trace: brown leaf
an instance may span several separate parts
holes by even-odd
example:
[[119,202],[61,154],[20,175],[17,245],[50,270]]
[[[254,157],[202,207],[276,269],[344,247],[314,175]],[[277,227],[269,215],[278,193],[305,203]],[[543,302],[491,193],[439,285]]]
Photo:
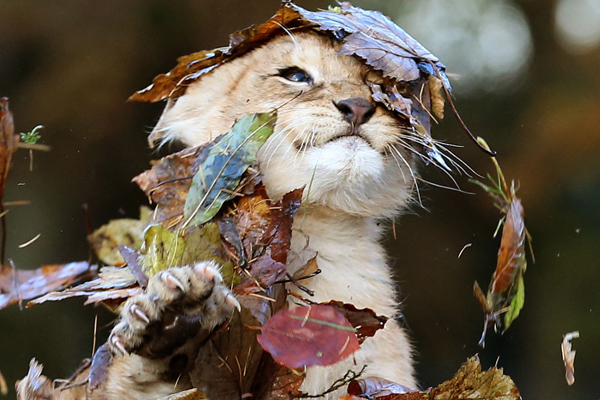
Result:
[[525,256],[525,245],[526,233],[524,221],[524,210],[519,198],[515,198],[510,202],[506,217],[502,233],[501,243],[499,251],[496,269],[492,277],[491,288],[491,293],[499,293],[506,292],[513,285],[517,272],[523,268],[522,264]]
[[202,51],[178,58],[178,65],[168,73],[155,77],[151,85],[131,96],[128,100],[154,102],[169,98],[176,98],[183,94],[188,85],[221,64],[225,61],[243,54],[252,49],[282,30],[282,26],[291,27],[298,24],[299,14],[293,10],[284,6],[268,21],[260,25],[254,25],[250,27],[236,32],[231,35],[228,47]]
[[566,334],[563,336],[563,340],[561,344],[561,351],[563,360],[565,367],[565,377],[568,385],[570,386],[574,384],[575,380],[575,372],[574,363],[576,351],[572,349],[571,339],[579,338],[579,331],[575,331]]
[[6,182],[7,181],[13,155],[17,148],[17,145],[20,139],[19,135],[14,133],[14,125],[13,116],[9,109],[9,103],[8,98],[4,97],[0,99],[0,201],[2,201],[4,193]]
[[521,398],[519,391],[510,377],[503,374],[503,370],[493,367],[483,373],[481,370],[481,365],[477,356],[473,356],[465,362],[451,380],[446,381],[435,388],[422,391],[412,392],[404,394],[394,394],[376,398],[380,400],[463,400],[469,399],[486,400],[520,400]]
[[8,387],[5,379],[0,370],[0,395],[6,396],[8,393]]
[[362,343],[366,337],[373,337],[378,330],[383,328],[388,318],[376,315],[374,311],[368,308],[362,309],[357,309],[354,305],[340,302],[338,301],[330,301],[330,302],[322,304],[334,307],[338,311],[347,318],[351,325],[356,329],[356,333],[359,343]]
[[13,270],[6,268],[0,272],[0,288],[2,292],[0,295],[0,309],[19,302],[34,299],[54,291],[59,290],[81,281],[89,278],[95,275],[96,267],[90,265],[86,262],[75,262],[70,264],[58,265],[48,265],[36,270]]
[[257,340],[264,349],[270,353],[277,362],[290,368],[299,368],[315,365],[329,365],[344,359],[360,348],[359,344],[353,329],[345,317],[331,306],[319,305],[310,305],[305,307],[299,307],[289,310],[280,311],[268,320],[261,330],[261,334],[257,336]]
[[188,192],[194,175],[198,170],[200,160],[205,159],[209,151],[208,145],[183,150],[152,162],[152,168],[135,177],[132,181],[136,183],[157,206],[154,217],[154,221],[162,223],[167,227],[181,218]]
[[[340,3],[340,11],[323,11],[311,12],[289,3],[290,7],[302,15],[304,19],[314,24],[318,24],[321,30],[333,31],[335,36],[343,40],[343,46],[338,53],[349,55],[356,55],[364,59],[367,64],[381,71],[387,76],[400,81],[411,81],[419,78],[420,73],[417,63],[426,61],[434,63],[440,61],[419,43],[387,17],[379,12],[366,10],[345,3]],[[443,64],[438,67],[443,70]]]

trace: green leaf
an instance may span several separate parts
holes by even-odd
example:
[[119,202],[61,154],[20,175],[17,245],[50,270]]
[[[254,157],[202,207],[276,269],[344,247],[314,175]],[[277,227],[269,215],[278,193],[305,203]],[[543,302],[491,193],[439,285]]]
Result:
[[204,225],[174,232],[170,231],[159,224],[151,225],[146,229],[142,251],[145,255],[142,264],[146,273],[151,276],[170,267],[191,265],[201,261],[217,261],[221,266],[221,272],[228,285],[233,279],[233,265],[225,259],[219,231],[217,224],[212,221]]
[[31,132],[24,133],[20,133],[21,140],[26,143],[31,144],[35,144],[41,137],[42,136],[38,133],[41,129],[45,128],[41,125],[36,125]]
[[511,301],[507,312],[504,317],[504,331],[506,331],[514,320],[517,318],[520,312],[523,307],[525,299],[524,284],[524,279],[521,271],[516,278],[515,287],[516,285],[515,294]]
[[238,185],[243,174],[256,160],[256,156],[259,149],[273,132],[276,118],[276,114],[266,113],[248,115],[239,120],[233,127],[231,131],[216,141],[211,149],[207,158],[199,168],[193,179],[186,201],[184,209],[185,227],[202,224],[210,220],[219,210],[224,202],[229,199],[231,194]]

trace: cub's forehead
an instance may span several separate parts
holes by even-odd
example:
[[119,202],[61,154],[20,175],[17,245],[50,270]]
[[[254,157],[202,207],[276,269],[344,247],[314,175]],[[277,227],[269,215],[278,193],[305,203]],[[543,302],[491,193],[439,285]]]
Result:
[[[264,53],[266,57],[274,68],[299,67],[312,74],[314,78],[327,77],[331,75],[348,77],[348,73],[359,75],[367,68],[362,63],[351,56],[336,54],[341,45],[338,41],[327,36],[313,31],[306,31],[279,35],[270,41],[260,49],[259,53]],[[261,58],[263,56],[256,54]]]

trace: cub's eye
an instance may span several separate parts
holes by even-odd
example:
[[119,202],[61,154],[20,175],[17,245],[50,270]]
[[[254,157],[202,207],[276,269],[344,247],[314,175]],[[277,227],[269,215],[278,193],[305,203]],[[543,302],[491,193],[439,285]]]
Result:
[[292,67],[279,70],[279,76],[280,76],[289,81],[299,83],[312,83],[313,80],[309,73],[297,67]]

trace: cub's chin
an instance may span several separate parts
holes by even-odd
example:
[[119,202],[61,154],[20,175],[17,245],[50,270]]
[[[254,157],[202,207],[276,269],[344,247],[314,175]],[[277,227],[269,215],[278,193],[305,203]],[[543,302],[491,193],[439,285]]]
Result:
[[394,215],[402,205],[406,205],[411,196],[413,177],[405,166],[399,166],[397,160],[374,149],[367,140],[355,135],[338,137],[318,146],[301,146],[297,148],[281,139],[280,144],[276,133],[259,153],[260,168],[264,176],[263,179],[271,197],[279,198],[293,189],[304,187],[304,202],[310,206],[322,206],[339,213],[369,217],[389,217]]

